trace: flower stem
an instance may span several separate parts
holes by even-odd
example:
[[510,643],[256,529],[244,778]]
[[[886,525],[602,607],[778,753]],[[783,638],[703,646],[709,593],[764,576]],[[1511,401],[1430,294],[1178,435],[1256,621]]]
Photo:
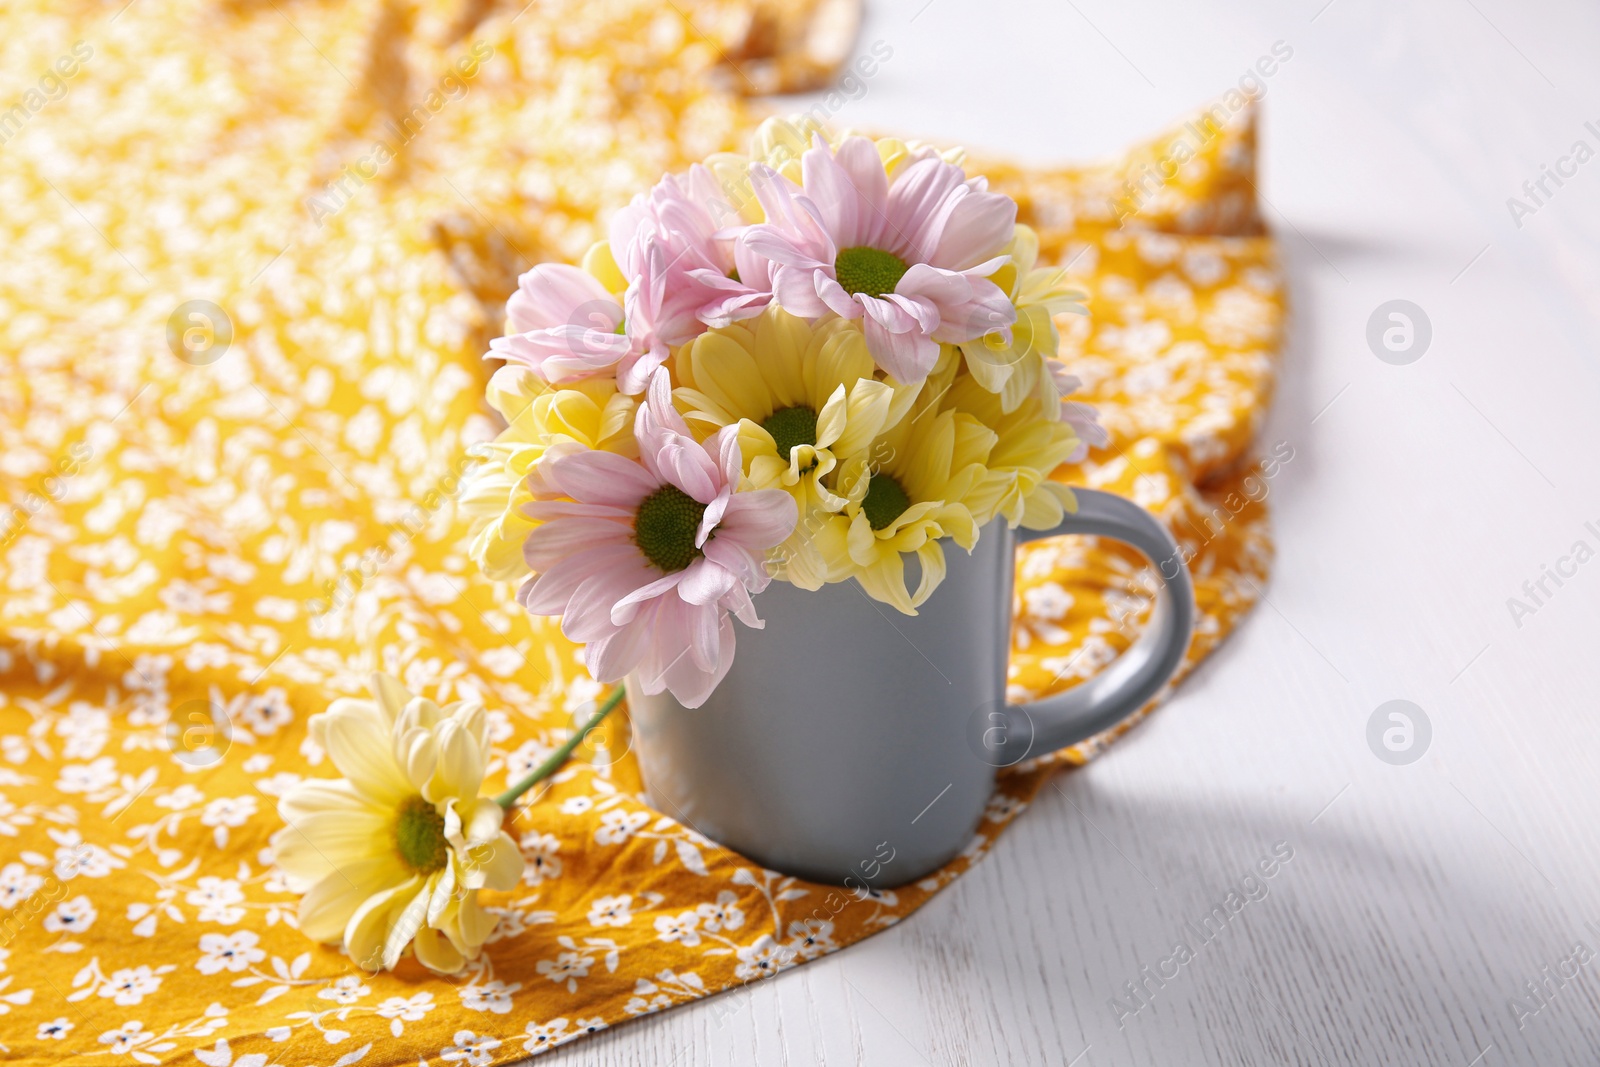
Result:
[[522,795],[536,784],[556,772],[587,735],[588,731],[601,723],[611,711],[615,709],[625,696],[625,687],[619,683],[600,705],[595,715],[579,730],[549,757],[526,776],[494,799],[504,809],[509,810]]

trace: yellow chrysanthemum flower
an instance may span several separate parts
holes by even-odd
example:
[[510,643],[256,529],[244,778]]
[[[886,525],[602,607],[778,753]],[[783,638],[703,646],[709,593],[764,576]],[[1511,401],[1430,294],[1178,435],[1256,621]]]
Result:
[[499,580],[518,579],[530,572],[523,558],[523,542],[536,524],[524,515],[521,507],[534,499],[528,480],[537,465],[552,449],[558,452],[568,448],[603,449],[629,455],[637,452],[631,428],[638,399],[621,395],[613,378],[598,377],[559,387],[549,386],[523,368],[507,366],[496,371],[487,388],[488,403],[506,419],[507,427],[491,442],[478,446],[483,461],[465,481],[459,507],[474,518],[468,552],[490,578]]
[[908,408],[917,390],[878,380],[861,330],[848,320],[832,319],[815,325],[774,306],[752,321],[709,331],[677,352],[678,385],[673,402],[696,431],[707,435],[724,426],[737,424],[746,473],[759,488],[783,488],[795,495],[802,508],[822,500],[829,510],[838,510],[844,502],[821,484],[840,458],[864,450],[885,427]]
[[[996,441],[996,434],[970,415],[927,405],[885,431],[866,452],[855,456],[841,465],[834,488],[848,500],[844,512],[811,531],[812,542],[834,570],[858,579],[871,596],[912,615],[944,578],[945,566],[941,538],[947,537],[969,552],[977,540],[979,524],[969,505],[984,490],[989,473],[983,463]],[[915,593],[907,590],[903,553],[915,553],[922,571]]]
[[477,900],[480,889],[509,890],[519,881],[524,863],[515,841],[501,829],[504,809],[494,798],[479,795],[489,751],[486,715],[481,705],[459,702],[443,707],[410,693],[394,678],[377,673],[370,684],[374,700],[339,699],[309,721],[310,732],[344,777],[300,782],[283,793],[277,808],[286,825],[271,838],[276,863],[293,884],[307,891],[299,906],[299,929],[316,940],[342,945],[359,967],[390,969],[411,950],[424,966],[441,973],[456,973],[477,956],[497,921]]
[[[865,450],[884,429],[900,418],[917,394],[917,389],[879,380],[860,329],[847,320],[828,320],[815,326],[774,306],[752,321],[707,332],[679,350],[675,358],[679,384],[673,401],[697,435],[707,436],[723,426],[737,425],[745,473],[755,489],[780,488],[794,496],[800,516],[841,511],[848,501],[828,486],[840,460]],[[815,588],[828,579],[805,543],[809,524],[804,520],[778,554],[785,561],[784,578],[807,588]]]
[[1060,396],[1045,361],[1056,356],[1061,339],[1052,317],[1064,313],[1088,313],[1082,303],[1085,294],[1070,285],[1062,268],[1035,268],[1039,249],[1038,235],[1029,227],[1019,224],[1007,253],[1011,259],[989,279],[1008,294],[1017,311],[1017,320],[1011,327],[1010,343],[996,330],[960,345],[970,374],[985,389],[1000,396],[1003,412],[1016,412],[1028,396],[1037,395],[1043,402],[1043,418],[1058,419]]
[[1049,478],[1050,473],[1079,453],[1083,445],[1072,423],[1045,413],[1059,409],[1059,400],[1048,400],[1049,408],[1040,409],[1046,402],[1037,392],[1024,398],[1015,411],[1003,411],[1002,397],[985,389],[973,376],[958,375],[943,392],[942,407],[970,416],[995,433],[994,444],[983,460],[986,472],[982,485],[968,496],[968,504],[980,526],[1000,517],[1010,525],[1034,529],[1050,529],[1060,524],[1065,513],[1076,509],[1070,488]]

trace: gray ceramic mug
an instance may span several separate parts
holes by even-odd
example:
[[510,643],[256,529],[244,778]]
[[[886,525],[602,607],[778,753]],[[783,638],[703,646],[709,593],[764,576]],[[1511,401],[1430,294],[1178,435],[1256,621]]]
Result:
[[[1078,489],[1078,510],[1051,531],[1011,531],[998,521],[984,529],[971,555],[947,545],[947,577],[914,618],[870,599],[853,580],[810,592],[776,580],[755,600],[766,629],[739,628],[736,659],[726,677],[700,709],[685,709],[669,693],[646,695],[633,677],[627,681],[636,752],[651,805],[767,868],[822,883],[884,887],[906,883],[941,866],[969,845],[993,787],[996,769],[1073,744],[1113,726],[1152,698],[1174,674],[1188,648],[1194,613],[1193,584],[1170,534],[1143,508],[1110,493]],[[1010,640],[1015,545],[1060,534],[1090,534],[1126,541],[1149,559],[1162,582],[1149,625],[1137,641],[1102,672],[1058,696],[1012,707],[1004,699]]]

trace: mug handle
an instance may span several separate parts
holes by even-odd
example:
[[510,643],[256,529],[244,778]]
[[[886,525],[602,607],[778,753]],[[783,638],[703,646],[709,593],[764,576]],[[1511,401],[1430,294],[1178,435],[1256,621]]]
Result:
[[1195,605],[1193,582],[1173,536],[1147,510],[1122,497],[1102,491],[1074,488],[1078,508],[1052,530],[1016,530],[1016,545],[1065,534],[1084,534],[1111,538],[1135,547],[1148,560],[1162,581],[1147,628],[1132,645],[1097,675],[1052,697],[1006,708],[1012,725],[998,747],[999,765],[1007,766],[1034,754],[1042,754],[1073,745],[1116,725],[1156,695],[1175,673],[1185,657],[1193,630]]

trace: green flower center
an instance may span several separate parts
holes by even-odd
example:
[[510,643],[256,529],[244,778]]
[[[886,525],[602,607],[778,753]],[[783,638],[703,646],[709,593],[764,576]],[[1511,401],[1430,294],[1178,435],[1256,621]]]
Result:
[[885,474],[879,473],[872,476],[861,508],[869,522],[870,527],[875,531],[884,529],[908,509],[911,502],[907,494],[898,481]]
[[401,804],[394,831],[396,848],[404,864],[415,873],[428,874],[443,869],[448,862],[449,846],[444,834],[444,818],[433,805],[420,796],[412,796]]
[[779,455],[785,459],[790,458],[792,449],[800,445],[815,445],[817,436],[817,413],[810,408],[805,406],[795,406],[774,411],[761,425],[773,437]]
[[703,552],[694,542],[706,507],[675,486],[664,485],[645,498],[636,512],[634,540],[647,559],[664,572],[671,573],[687,568]]
[[859,246],[839,250],[835,262],[836,278],[841,287],[851,294],[862,294],[881,296],[893,293],[898,282],[909,269],[908,264],[894,254],[874,248]]

